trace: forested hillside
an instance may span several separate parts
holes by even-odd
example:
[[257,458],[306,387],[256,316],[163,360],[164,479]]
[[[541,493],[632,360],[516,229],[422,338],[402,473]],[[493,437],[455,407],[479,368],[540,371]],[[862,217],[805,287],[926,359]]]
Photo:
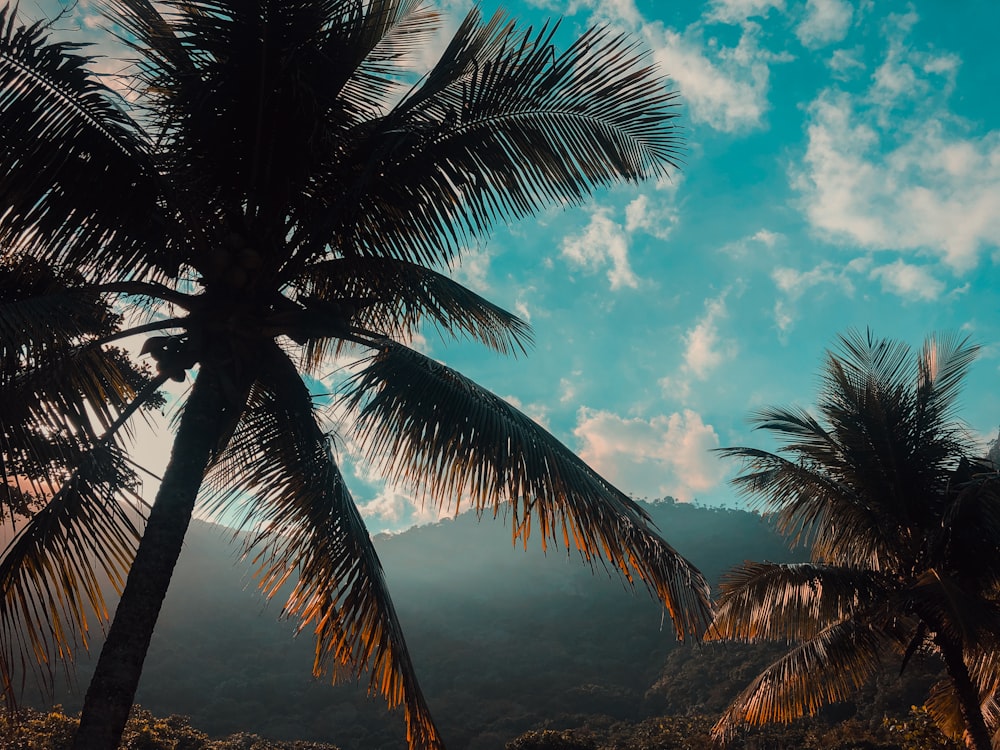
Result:
[[[511,547],[509,528],[498,521],[467,515],[376,540],[419,676],[450,747],[472,750],[500,750],[518,734],[536,726],[581,726],[594,719],[638,721],[654,714],[715,711],[752,671],[738,666],[745,657],[731,647],[678,647],[659,605],[640,587],[633,593],[602,569],[593,571],[563,550]],[[137,701],[157,715],[185,714],[197,728],[214,736],[246,731],[281,740],[309,740],[335,743],[345,750],[402,750],[405,734],[399,714],[387,714],[380,700],[368,698],[363,685],[335,687],[311,678],[312,642],[306,633],[294,640],[291,624],[277,622],[279,608],[267,606],[252,590],[252,566],[237,562],[221,528],[197,523],[192,529],[149,655]],[[793,555],[765,521],[751,513],[695,507],[668,501],[648,507],[664,536],[714,580],[730,565],[746,559],[788,560]],[[63,692],[59,697],[69,711],[77,710],[80,695]],[[86,685],[88,662],[80,668],[80,683]]]

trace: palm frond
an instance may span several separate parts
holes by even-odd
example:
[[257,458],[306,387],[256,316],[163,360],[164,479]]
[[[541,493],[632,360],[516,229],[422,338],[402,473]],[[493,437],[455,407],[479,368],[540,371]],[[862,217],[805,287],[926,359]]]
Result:
[[443,745],[420,690],[374,547],[332,454],[329,437],[320,429],[310,395],[284,352],[275,347],[262,355],[261,373],[236,432],[207,477],[209,509],[242,516],[242,527],[250,532],[245,552],[255,560],[258,584],[268,597],[278,596],[287,581],[293,585],[282,614],[299,620],[299,631],[311,630],[316,638],[315,675],[331,671],[335,680],[357,678],[368,670],[370,690],[380,692],[391,708],[403,705],[412,750],[433,750]]
[[[44,25],[15,25],[13,9],[8,5],[0,8],[0,100],[3,104],[3,126],[0,130],[0,194],[5,202],[0,213],[0,248],[27,253],[54,265],[106,273],[112,271],[140,275],[157,266],[146,245],[158,218],[156,178],[140,131],[117,104],[118,96],[85,67],[89,59],[74,52],[74,45],[48,41]],[[101,190],[79,190],[80,185],[101,185]]]
[[777,660],[740,693],[713,728],[712,735],[718,741],[729,741],[743,726],[757,726],[769,723],[787,723],[807,715],[815,715],[824,705],[848,699],[876,672],[880,662],[880,655],[886,644],[885,638],[875,630],[849,620],[832,625]]
[[4,695],[9,704],[18,698],[17,676],[33,671],[43,686],[51,687],[57,664],[71,662],[78,647],[86,648],[92,622],[102,625],[109,620],[103,590],[108,582],[119,594],[139,539],[136,514],[128,509],[138,507],[141,501],[136,492],[136,479],[123,453],[112,444],[103,443],[82,457],[79,467],[29,519],[0,555],[0,674]]
[[876,569],[891,569],[898,559],[899,520],[886,515],[879,505],[870,502],[837,476],[836,468],[813,461],[793,461],[780,455],[756,448],[730,447],[717,451],[723,456],[743,459],[745,471],[730,481],[734,487],[758,506],[776,514],[777,528],[782,534],[790,536],[790,544],[811,546],[814,559]]
[[412,56],[423,48],[439,25],[439,13],[431,5],[419,0],[377,0],[364,6],[368,16],[361,27],[361,39],[353,46],[361,58],[351,76],[344,82],[341,97],[349,109],[359,113],[365,113],[370,117],[381,115],[390,104],[390,99],[399,92],[400,78],[407,72]]
[[[522,320],[440,273],[409,262],[378,258],[352,258],[325,261],[312,265],[301,283],[306,302],[313,298],[319,301],[317,313],[340,314],[347,326],[356,326],[393,339],[405,339],[418,331],[425,320],[432,321],[442,335],[463,335],[478,341],[503,354],[523,353],[531,342],[531,327]],[[310,342],[311,361],[321,361],[328,348],[336,345],[336,341]]]
[[[862,334],[858,329],[852,329],[837,337],[837,346],[827,354],[827,365],[822,378],[831,386],[823,392],[834,396],[838,393],[856,391],[877,384],[879,388],[888,390],[909,388],[912,378],[911,348],[905,343],[886,339],[876,339],[869,329]],[[845,389],[844,384],[851,386]]]
[[968,582],[940,569],[929,567],[921,572],[902,593],[909,608],[927,622],[937,634],[970,649],[977,644],[1000,644],[1000,601],[984,597],[981,591],[969,586]]
[[667,607],[679,636],[703,631],[709,609],[706,583],[698,571],[654,533],[643,510],[529,418],[503,400],[454,371],[402,345],[384,339],[378,353],[369,358],[350,386],[346,395],[349,405],[360,410],[357,428],[388,480],[408,486],[442,504],[453,499],[457,513],[460,503],[467,500],[478,512],[510,510],[514,540],[526,545],[535,523],[544,547],[548,541],[579,552],[591,565],[598,561],[620,572],[630,584],[637,576]]
[[706,637],[711,640],[766,641],[802,641],[817,637],[826,628],[855,616],[874,602],[885,601],[888,580],[871,571],[810,563],[787,564],[747,562],[726,573],[722,578],[715,617]]
[[[959,744],[964,744],[964,739],[966,732],[966,725],[961,708],[961,704],[953,683],[950,679],[946,678],[933,684],[930,689],[924,706],[934,723],[944,736]],[[983,718],[987,718],[985,710]]]
[[494,225],[526,216],[548,205],[581,201],[598,186],[665,175],[677,164],[680,138],[673,124],[672,96],[663,79],[626,38],[593,28],[562,54],[551,45],[554,28],[522,29],[499,13],[484,25],[474,9],[459,28],[448,49],[428,76],[384,118],[358,127],[351,150],[330,162],[315,194],[327,207],[314,210],[325,215],[305,245],[312,252],[328,243],[336,254],[395,258],[437,267],[448,261],[468,235],[481,235]]
[[942,508],[940,529],[936,536],[940,541],[943,566],[954,571],[980,591],[1000,591],[1000,557],[997,553],[1000,542],[1000,474],[995,471],[975,472],[971,477],[962,477],[957,471],[948,503]]
[[[0,263],[0,447],[3,456],[0,468],[2,484],[30,490],[35,496],[44,497],[64,481],[82,451],[89,449],[100,431],[110,429],[150,380],[147,373],[133,364],[120,350],[98,346],[94,340],[116,330],[118,319],[96,294],[73,284],[80,282],[60,277],[33,261],[22,259]],[[159,404],[158,396],[148,392],[141,400]]]
[[918,396],[920,406],[932,415],[934,425],[940,427],[952,419],[959,390],[962,385],[970,367],[978,355],[980,347],[971,343],[968,337],[960,337],[953,335],[932,335],[926,339],[917,359],[918,369]]

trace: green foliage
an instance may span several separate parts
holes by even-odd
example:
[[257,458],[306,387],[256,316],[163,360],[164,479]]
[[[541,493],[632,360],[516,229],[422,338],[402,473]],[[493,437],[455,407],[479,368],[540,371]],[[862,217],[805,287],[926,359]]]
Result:
[[[309,742],[280,742],[268,740],[252,734],[240,733],[213,741],[204,733],[192,727],[187,717],[174,715],[161,719],[139,706],[134,706],[120,743],[120,750],[339,750],[333,745]],[[0,747],[4,750],[66,750],[70,747],[79,722],[78,718],[65,715],[61,706],[56,705],[48,713],[29,709],[21,709],[14,714],[0,714]]]
[[816,418],[800,408],[767,407],[758,411],[751,421],[779,443],[775,453],[752,447],[725,448],[721,454],[743,460],[744,470],[733,483],[776,518],[779,530],[812,551],[809,563],[785,564],[747,562],[726,574],[709,637],[716,640],[781,642],[791,647],[754,679],[734,700],[715,727],[716,737],[727,741],[741,724],[756,726],[816,715],[824,706],[848,700],[877,673],[887,652],[900,654],[904,668],[916,654],[940,654],[949,678],[930,690],[926,705],[941,729],[960,736],[967,729],[973,748],[991,750],[990,729],[981,706],[1000,690],[1000,661],[997,657],[1000,611],[997,595],[1000,590],[1000,476],[955,415],[958,393],[979,347],[956,337],[928,337],[919,353],[900,343],[853,331],[841,337],[822,368]]
[[506,744],[505,750],[596,750],[596,746],[592,738],[582,735],[570,730],[563,731],[547,730],[529,731]]
[[[947,740],[936,730],[926,713],[915,708],[908,717],[888,720],[881,724],[854,720],[840,721],[830,724],[820,719],[808,719],[782,725],[770,725],[754,728],[735,737],[729,746],[732,750],[959,750],[958,746]],[[534,730],[523,734],[506,745],[506,750],[717,750],[711,735],[713,717],[705,714],[692,714],[685,716],[666,716],[652,717],[638,723],[618,722],[607,724],[598,721],[583,728],[559,730]]]
[[889,733],[899,744],[901,750],[960,750],[960,745],[943,735],[926,709],[920,706],[912,706],[909,715],[904,718],[891,718],[887,717],[884,721],[884,726]]

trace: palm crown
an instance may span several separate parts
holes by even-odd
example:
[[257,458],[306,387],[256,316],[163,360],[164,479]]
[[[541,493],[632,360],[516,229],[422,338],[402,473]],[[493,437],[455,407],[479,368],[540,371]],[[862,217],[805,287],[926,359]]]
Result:
[[[388,478],[410,485],[437,501],[462,497],[480,512],[510,508],[515,541],[531,532],[644,582],[668,607],[679,634],[702,630],[708,597],[702,576],[653,532],[643,511],[522,413],[457,373],[402,343],[425,323],[510,354],[531,343],[527,324],[452,280],[445,271],[468,239],[550,204],[579,201],[599,185],[663,176],[675,163],[678,143],[671,94],[627,39],[592,29],[559,55],[550,43],[556,28],[522,29],[499,13],[487,22],[471,11],[429,74],[403,92],[406,59],[436,27],[436,15],[413,0],[205,0],[153,4],[144,0],[110,0],[106,13],[134,54],[133,104],[125,106],[68,44],[49,42],[41,25],[18,26],[9,7],[0,14],[0,245],[7,265],[27,259],[54,268],[64,282],[31,301],[47,313],[30,319],[12,305],[0,307],[3,352],[34,355],[54,330],[67,350],[89,356],[57,392],[21,387],[36,408],[56,412],[66,394],[89,393],[110,415],[78,461],[63,457],[56,495],[17,535],[0,563],[0,622],[6,647],[0,665],[8,686],[18,652],[32,652],[48,663],[85,633],[88,608],[104,614],[95,569],[127,582],[84,707],[77,747],[113,747],[136,685],[142,660],[197,495],[241,518],[261,587],[272,595],[290,578],[296,582],[284,609],[317,635],[316,670],[355,675],[369,669],[373,688],[405,710],[411,748],[442,745],[419,690],[374,550],[340,471],[329,433],[306,381],[331,353],[357,356],[358,369],[339,397],[357,413],[355,428]],[[170,461],[141,537],[113,497],[130,486],[109,473],[125,461],[119,429],[157,387],[198,367],[181,419]],[[113,333],[80,336],[66,311],[76,300],[95,297],[148,311],[148,322]],[[154,332],[143,348],[159,372],[147,385],[104,373],[117,337]],[[5,357],[4,378],[13,382],[17,356]]]
[[950,678],[935,687],[928,706],[944,729],[968,734],[970,746],[985,750],[991,746],[983,712],[998,727],[995,694],[998,676],[996,653],[1000,628],[1000,486],[995,467],[977,457],[976,446],[954,414],[960,387],[978,348],[952,337],[929,338],[916,358],[905,345],[855,332],[840,338],[840,350],[827,355],[822,374],[817,419],[801,409],[768,408],[760,411],[752,421],[780,441],[778,453],[748,447],[724,448],[723,455],[743,458],[747,469],[734,483],[776,517],[780,530],[812,548],[812,562],[799,564],[747,563],[727,574],[709,637],[750,641],[783,640],[796,645],[742,691],[714,729],[719,738],[729,737],[738,725],[785,721],[814,712],[826,703],[849,698],[877,669],[884,650],[898,650],[905,663],[918,652],[941,655]]

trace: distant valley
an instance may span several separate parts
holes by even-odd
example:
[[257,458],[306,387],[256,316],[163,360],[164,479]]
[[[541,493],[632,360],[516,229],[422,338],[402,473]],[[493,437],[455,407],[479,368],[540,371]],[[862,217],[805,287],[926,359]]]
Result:
[[[426,697],[450,746],[470,750],[499,750],[518,733],[545,723],[567,724],[591,715],[634,720],[663,708],[663,697],[650,692],[676,642],[662,608],[640,588],[634,592],[600,568],[593,571],[562,549],[542,553],[537,539],[532,539],[528,551],[511,546],[510,531],[501,521],[466,515],[375,540]],[[244,730],[277,739],[300,739],[335,743],[345,750],[405,750],[401,713],[387,714],[380,699],[367,697],[364,685],[333,686],[310,678],[313,644],[307,632],[293,640],[294,624],[277,620],[281,602],[265,603],[252,587],[250,567],[236,561],[236,546],[229,543],[231,531],[195,521],[190,532],[147,661],[137,701],[158,715],[185,714],[197,727],[215,736]],[[715,581],[726,568],[745,559],[787,560],[793,555],[765,521],[747,512],[704,508],[665,501],[647,506],[664,537]],[[91,665],[84,659],[78,671],[78,690],[56,696],[70,712],[78,709]]]

